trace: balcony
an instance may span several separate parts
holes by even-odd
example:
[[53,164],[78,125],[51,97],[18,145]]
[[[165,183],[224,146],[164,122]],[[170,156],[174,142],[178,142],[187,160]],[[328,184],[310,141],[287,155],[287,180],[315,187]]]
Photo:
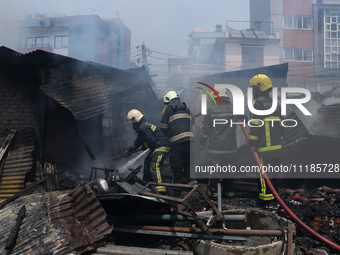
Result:
[[19,45],[16,50],[17,51],[23,54],[24,54],[38,50],[42,50],[48,52],[53,52],[53,46],[47,43],[40,43],[42,44],[37,44],[35,45],[31,44],[23,45]]

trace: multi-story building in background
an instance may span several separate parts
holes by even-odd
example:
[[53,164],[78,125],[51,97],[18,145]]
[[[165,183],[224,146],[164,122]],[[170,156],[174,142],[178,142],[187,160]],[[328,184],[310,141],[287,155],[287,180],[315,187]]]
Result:
[[289,62],[289,70],[287,80],[289,86],[304,87],[312,91],[324,92],[339,84],[340,54],[340,3],[336,0],[250,0],[250,20],[254,30],[259,21],[267,21],[273,23],[273,27],[280,35],[280,62]]
[[[280,41],[279,34],[273,30],[271,22],[259,22],[258,25],[264,24],[260,30],[249,29],[250,22],[243,22],[244,29],[237,29],[227,25],[227,29],[222,29],[222,25],[216,25],[215,29],[210,29],[194,28],[189,35],[189,41],[188,58],[169,58],[168,62],[169,72],[169,76],[168,85],[173,86],[185,86],[188,84],[190,77],[195,77],[220,73],[261,67],[266,66],[275,65],[280,63],[280,50],[279,45]],[[238,23],[235,27],[239,26]]]
[[204,29],[194,28],[189,35],[189,42],[188,57],[169,58],[168,62],[169,72],[169,84],[173,85],[178,84],[185,85],[184,78],[195,76],[246,69],[283,63],[289,63],[289,70],[287,80],[288,86],[305,87],[311,91],[322,92],[329,90],[340,84],[340,4],[339,0],[250,0],[250,21],[245,21],[242,29],[237,27],[236,22],[227,21],[225,30],[220,24],[213,29]]
[[89,61],[114,67],[122,69],[127,69],[130,65],[131,32],[119,18],[103,20],[97,15],[72,16],[49,17],[46,15],[36,15],[33,19],[31,15],[26,15],[26,19],[20,21],[18,31],[18,44],[15,50],[22,53],[27,53],[39,49],[71,57],[85,61]]

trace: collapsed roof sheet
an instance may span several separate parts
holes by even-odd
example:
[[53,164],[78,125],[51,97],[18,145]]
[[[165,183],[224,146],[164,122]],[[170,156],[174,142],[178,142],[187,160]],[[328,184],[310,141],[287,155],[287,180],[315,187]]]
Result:
[[103,240],[104,236],[108,234],[112,231],[112,227],[108,225],[106,219],[107,215],[90,188],[81,186],[73,190],[65,191],[60,191],[42,194],[35,194],[21,198],[13,202],[0,211],[0,254],[6,254],[5,248],[7,239],[15,223],[19,209],[24,205],[26,206],[26,215],[19,230],[17,240],[11,254],[25,255],[26,254],[49,254],[62,254],[66,252],[74,251],[78,254],[93,248],[95,243]]

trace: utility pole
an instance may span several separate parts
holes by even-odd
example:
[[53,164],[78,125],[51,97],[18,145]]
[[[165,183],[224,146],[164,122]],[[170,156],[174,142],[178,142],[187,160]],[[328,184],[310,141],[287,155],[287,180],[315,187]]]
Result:
[[92,10],[92,14],[93,16],[93,11],[96,11],[96,9],[90,8],[88,8]]
[[141,47],[142,55],[141,55],[142,57],[137,60],[139,62],[137,63],[142,63],[142,67],[143,65],[144,67],[148,72],[149,70],[147,58],[147,56],[150,56],[152,52],[151,51],[150,49],[145,46],[145,42],[143,42],[141,46],[138,46],[137,45],[137,50],[140,47]]

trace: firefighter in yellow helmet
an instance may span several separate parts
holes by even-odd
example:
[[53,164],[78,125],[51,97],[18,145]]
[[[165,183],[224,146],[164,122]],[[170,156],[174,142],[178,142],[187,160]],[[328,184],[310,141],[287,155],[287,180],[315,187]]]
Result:
[[[151,181],[156,182],[168,182],[171,180],[165,180],[163,172],[163,165],[165,157],[168,155],[170,150],[169,145],[169,140],[158,127],[146,121],[143,114],[139,110],[133,109],[128,112],[127,117],[127,124],[132,124],[133,128],[138,134],[136,139],[125,152],[125,156],[129,156],[131,152],[137,150],[141,145],[143,150],[149,148],[150,152],[145,159],[144,164],[144,169],[143,180],[147,182]],[[166,193],[166,187],[161,185],[156,187],[157,191],[164,194]]]
[[[283,128],[281,125],[281,108],[278,103],[276,110],[268,116],[262,116],[251,113],[250,118],[250,122],[251,124],[249,136],[250,144],[252,147],[252,151],[257,151],[264,166],[269,166],[267,165],[275,166],[281,164],[281,157],[283,133]],[[253,88],[253,107],[258,110],[266,110],[271,108],[272,104],[272,99],[269,94],[272,90],[272,81],[266,74],[258,74],[251,79],[248,86]],[[273,195],[266,184],[261,172],[258,182],[260,192],[259,197],[260,201],[270,201],[275,199]],[[278,179],[270,179],[273,185],[276,189],[278,185]],[[253,127],[255,126],[262,126],[260,127]]]

